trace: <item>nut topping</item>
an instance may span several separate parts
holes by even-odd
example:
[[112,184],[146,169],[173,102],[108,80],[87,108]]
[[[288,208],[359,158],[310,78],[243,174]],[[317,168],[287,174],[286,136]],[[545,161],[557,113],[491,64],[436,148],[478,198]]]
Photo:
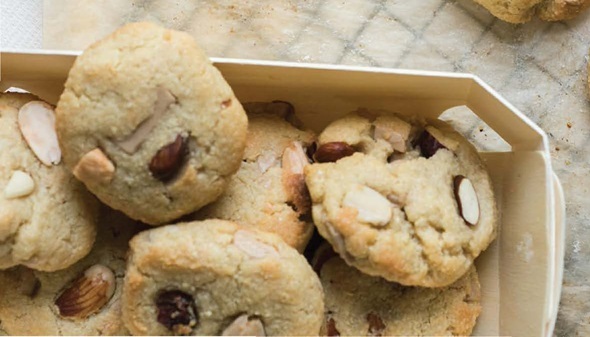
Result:
[[289,201],[293,203],[297,212],[304,213],[310,210],[311,202],[309,192],[305,183],[304,172],[304,167],[309,165],[309,160],[300,142],[292,142],[288,147],[284,149],[282,160],[283,175],[282,180],[285,188],[289,197]]
[[467,224],[473,226],[477,225],[480,216],[480,212],[478,198],[472,182],[467,178],[461,175],[455,177],[453,181],[454,187],[454,193],[460,214]]
[[348,144],[344,142],[329,142],[319,146],[314,155],[314,160],[321,163],[328,162],[335,162],[340,159],[345,157],[350,156],[355,153],[354,148]]
[[235,232],[234,237],[233,244],[241,250],[248,254],[250,256],[256,258],[263,258],[269,256],[278,258],[280,255],[274,247],[259,241],[257,239],[253,233],[245,230],[239,230]]
[[369,312],[366,317],[367,321],[369,324],[368,332],[368,336],[381,337],[386,327],[381,318],[381,317],[376,314],[372,312]]
[[73,169],[73,175],[79,180],[88,183],[93,183],[106,184],[110,183],[114,176],[115,166],[104,153],[101,149],[97,148],[84,155]]
[[340,335],[339,331],[337,330],[335,320],[331,317],[327,319],[326,326],[326,335],[332,337],[339,337]]
[[55,117],[53,107],[46,103],[41,101],[32,101],[22,106],[19,111],[18,116],[18,124],[21,132],[25,140],[38,159],[45,165],[50,166],[59,164],[61,160],[61,151],[59,147],[57,135],[55,128]]
[[266,336],[266,333],[264,329],[264,326],[261,320],[257,318],[250,318],[247,314],[243,314],[236,318],[228,327],[224,329],[221,335],[224,336]]
[[374,133],[373,137],[376,139],[382,139],[388,142],[392,145],[393,150],[402,153],[406,153],[406,143],[410,135],[411,129],[411,125],[400,120],[398,122],[384,121],[378,121],[374,123]]
[[16,169],[13,173],[10,179],[4,189],[4,195],[6,199],[10,199],[22,197],[27,196],[32,193],[36,185],[30,175],[25,172]]
[[82,319],[86,318],[103,308],[113,295],[116,288],[115,277],[112,271],[108,268],[102,265],[94,265],[88,269],[66,289],[60,295],[55,302],[61,316],[69,318]]
[[198,322],[198,313],[195,307],[194,300],[192,296],[181,291],[175,290],[161,292],[156,299],[157,313],[157,321],[171,331],[176,335],[190,335]]
[[425,129],[420,136],[417,141],[417,145],[420,147],[421,153],[424,157],[429,158],[433,156],[439,149],[448,149],[444,145],[437,140],[433,135],[426,130]]
[[358,212],[357,217],[359,221],[365,222],[375,226],[384,226],[388,224],[392,216],[392,205],[388,199],[373,189],[363,185],[357,185],[355,188],[346,193],[343,202],[343,206],[355,208]]
[[168,182],[175,176],[183,164],[188,151],[188,143],[186,138],[184,138],[180,135],[178,135],[174,142],[166,145],[159,150],[151,160],[149,166],[150,171],[155,178],[163,182]]
[[148,138],[149,134],[158,124],[168,110],[170,106],[176,102],[176,97],[168,90],[162,87],[157,87],[157,96],[152,115],[148,118],[140,123],[134,131],[123,139],[116,142],[119,147],[129,154],[135,153],[141,144]]

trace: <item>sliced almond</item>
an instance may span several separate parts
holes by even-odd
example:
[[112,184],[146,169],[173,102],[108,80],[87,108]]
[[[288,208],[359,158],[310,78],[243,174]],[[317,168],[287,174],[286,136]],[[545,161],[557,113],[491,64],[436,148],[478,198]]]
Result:
[[357,220],[368,223],[375,226],[385,226],[391,220],[392,214],[392,205],[387,198],[373,189],[363,185],[359,185],[347,192],[342,203],[346,207],[351,207],[358,210]]
[[61,316],[69,318],[82,319],[86,318],[102,309],[113,295],[116,287],[115,276],[110,269],[102,265],[97,264],[88,269],[66,289],[60,295],[55,302]]
[[274,247],[261,242],[257,239],[253,233],[245,230],[238,230],[234,235],[234,239],[233,244],[241,250],[248,254],[250,256],[256,258],[263,258],[269,256],[278,258],[280,255]]
[[472,182],[467,178],[461,175],[454,177],[454,193],[458,206],[460,214],[467,224],[474,226],[478,223],[480,215],[480,211],[478,198]]
[[4,190],[4,195],[6,199],[10,199],[22,197],[27,196],[32,193],[36,185],[30,175],[25,172],[16,169],[13,173]]
[[124,151],[129,154],[135,153],[139,147],[148,137],[150,132],[156,127],[171,105],[176,102],[176,98],[168,89],[161,87],[157,87],[157,96],[152,115],[148,118],[139,124],[137,128],[133,132],[117,142],[118,146]]
[[45,165],[50,166],[59,164],[61,160],[61,151],[59,147],[57,135],[55,127],[55,114],[52,106],[42,101],[32,101],[22,106],[19,111],[18,116],[18,124],[21,132],[28,145],[39,160]]
[[296,141],[291,143],[283,152],[282,161],[283,174],[282,181],[289,198],[289,202],[293,204],[297,212],[304,213],[308,212],[311,206],[311,202],[308,189],[305,183],[304,172],[304,167],[309,165],[309,161],[301,143]]
[[228,327],[224,329],[221,335],[224,336],[266,336],[264,326],[261,320],[257,318],[250,318],[247,314],[243,314],[236,318]]
[[97,148],[84,155],[73,169],[73,175],[82,182],[91,183],[108,184],[114,178],[115,166],[104,153],[101,149]]

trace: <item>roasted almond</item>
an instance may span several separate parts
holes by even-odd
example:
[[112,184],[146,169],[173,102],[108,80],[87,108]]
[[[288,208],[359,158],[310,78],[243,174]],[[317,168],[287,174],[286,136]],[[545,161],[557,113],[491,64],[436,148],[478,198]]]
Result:
[[320,145],[314,155],[314,160],[321,163],[328,162],[335,162],[340,159],[345,157],[350,156],[355,153],[354,148],[348,144],[344,142],[331,142]]
[[98,264],[89,268],[63,291],[55,301],[57,307],[61,316],[74,319],[84,319],[97,312],[105,306],[113,295],[116,287],[116,282],[114,273],[107,267]]
[[287,201],[294,205],[295,211],[302,213],[308,212],[311,206],[311,202],[308,189],[305,183],[304,172],[304,167],[309,165],[309,160],[300,142],[294,141],[288,147],[284,149],[282,157],[282,166],[283,170],[282,179],[283,185],[288,195],[289,200]]
[[155,178],[163,182],[167,182],[174,178],[183,164],[188,151],[188,144],[187,139],[178,134],[174,142],[166,145],[159,150],[157,152],[151,160],[149,164],[149,170]]

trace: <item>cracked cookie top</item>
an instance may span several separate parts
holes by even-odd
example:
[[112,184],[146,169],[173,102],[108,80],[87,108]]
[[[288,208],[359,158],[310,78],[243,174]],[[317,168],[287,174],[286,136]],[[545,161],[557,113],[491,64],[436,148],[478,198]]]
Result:
[[125,260],[130,238],[140,230],[146,227],[129,219],[120,213],[103,206],[100,211],[100,216],[96,244],[85,258],[66,269],[51,273],[36,271],[22,266],[16,267],[0,272],[0,330],[4,330],[10,335],[54,335],[130,335],[124,326],[121,317],[121,304],[120,300],[125,269]]
[[250,226],[279,235],[290,245],[300,251],[304,249],[313,231],[313,225],[310,218],[310,201],[302,170],[310,163],[307,154],[307,148],[311,146],[315,138],[312,132],[299,130],[287,121],[294,108],[288,102],[244,103],[249,119],[249,128],[244,157],[240,169],[232,178],[227,188],[220,198],[197,213],[197,219],[216,218],[234,221],[246,226]]
[[319,280],[303,256],[276,235],[222,220],[207,220],[161,227],[143,232],[132,239],[123,296],[123,317],[126,325],[133,334],[147,335],[317,335],[323,318],[323,294]]
[[19,265],[23,265],[37,270],[54,271],[68,267],[88,254],[94,241],[98,203],[70,173],[61,161],[61,155],[55,131],[53,107],[32,95],[13,93],[0,94],[0,192],[0,270]]
[[71,69],[57,108],[56,124],[66,164],[77,178],[103,202],[135,219],[154,225],[162,224],[192,212],[213,201],[221,194],[231,176],[239,168],[244,148],[247,129],[247,118],[240,104],[229,86],[191,36],[185,33],[162,28],[150,23],[133,23],[125,26],[90,47],[79,56]]
[[[459,278],[471,267],[474,259],[496,238],[497,212],[490,179],[485,168],[473,146],[448,126],[439,121],[409,123],[403,119],[388,115],[365,117],[354,114],[333,123],[320,135],[316,160],[323,147],[331,156],[330,162],[309,165],[305,170],[306,182],[311,195],[313,220],[322,236],[327,239],[346,262],[367,274],[382,277],[405,285],[431,287],[447,286]],[[355,150],[345,156],[334,155],[347,146]],[[335,143],[342,143],[334,148],[326,145]]]
[[479,280],[475,267],[471,267],[464,276],[449,286],[438,288],[406,287],[396,283],[389,282],[382,278],[369,276],[349,266],[336,255],[327,259],[319,268],[320,277],[325,295],[325,318],[320,335],[325,336],[463,336],[470,335],[481,310],[480,300],[481,296]]

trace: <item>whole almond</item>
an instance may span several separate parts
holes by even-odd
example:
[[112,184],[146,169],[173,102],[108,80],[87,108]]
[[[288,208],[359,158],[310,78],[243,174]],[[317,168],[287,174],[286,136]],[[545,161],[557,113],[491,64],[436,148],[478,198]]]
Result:
[[97,312],[106,305],[114,293],[116,285],[115,276],[109,268],[98,264],[89,268],[78,278],[62,292],[55,302],[61,316],[76,319],[84,319]]
[[178,135],[174,142],[166,145],[159,150],[151,160],[149,164],[149,169],[153,176],[160,181],[167,182],[173,178],[181,167],[184,161],[188,148],[187,140],[180,135]]
[[355,153],[355,149],[347,143],[343,142],[329,142],[319,146],[314,155],[314,160],[321,163],[328,162],[335,162],[340,159],[345,157],[350,156]]

